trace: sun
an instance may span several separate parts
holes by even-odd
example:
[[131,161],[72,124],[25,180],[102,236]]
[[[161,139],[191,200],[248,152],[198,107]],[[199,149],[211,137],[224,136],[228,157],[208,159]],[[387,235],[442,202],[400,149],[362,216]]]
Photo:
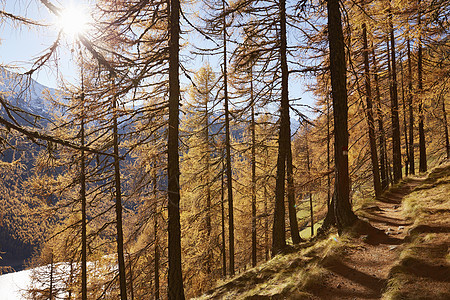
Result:
[[86,32],[88,23],[88,15],[83,7],[71,5],[61,11],[58,22],[59,27],[63,30],[64,33],[72,37],[77,36]]

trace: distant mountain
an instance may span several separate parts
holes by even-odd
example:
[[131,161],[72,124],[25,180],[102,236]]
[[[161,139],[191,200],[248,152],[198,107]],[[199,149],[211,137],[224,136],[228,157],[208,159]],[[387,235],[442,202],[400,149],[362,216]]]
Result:
[[46,99],[46,95],[49,95],[55,98],[58,95],[57,90],[45,86],[32,79],[27,76],[15,73],[0,67],[0,94],[12,105],[28,112],[46,117],[48,117],[51,109],[50,101]]
[[[14,107],[29,113],[51,119],[51,106],[50,102],[46,96],[56,97],[58,93],[55,89],[49,88],[25,76],[12,72],[0,67],[0,94],[10,106]],[[18,235],[14,232],[17,228],[5,225],[0,223],[0,258],[0,266],[10,266],[17,270],[21,270],[25,260],[31,256],[34,246],[32,243],[17,238]],[[32,156],[39,151],[39,146],[35,145],[26,145],[25,148],[17,148],[22,154],[22,160],[26,169],[24,173],[32,168],[33,162]],[[0,149],[0,161],[7,162],[11,162],[15,151],[11,149]],[[24,119],[34,122],[34,118],[28,114],[24,113],[17,114],[13,113],[13,116],[19,124],[30,125]],[[1,104],[0,115],[6,119],[10,119],[6,112],[5,108]],[[6,201],[7,205],[9,199],[3,195],[0,195],[0,201]],[[45,127],[46,121],[40,120],[38,125]],[[8,184],[8,179],[4,179],[3,183]],[[7,212],[3,217],[8,218]],[[22,175],[23,179],[28,175]]]

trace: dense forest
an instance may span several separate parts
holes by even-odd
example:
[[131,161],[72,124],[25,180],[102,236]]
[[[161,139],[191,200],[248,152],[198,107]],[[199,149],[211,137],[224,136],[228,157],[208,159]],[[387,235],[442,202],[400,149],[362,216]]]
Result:
[[[294,1],[209,0],[199,1],[99,0],[89,2],[90,21],[68,44],[63,26],[54,43],[37,58],[23,57],[32,66],[18,75],[12,65],[1,65],[0,164],[0,254],[3,258],[0,274],[24,268],[33,269],[32,280],[38,283],[26,292],[33,299],[183,299],[201,295],[220,282],[293,250],[299,245],[313,243],[335,229],[341,235],[359,220],[354,207],[359,198],[379,198],[409,175],[422,174],[450,158],[447,112],[450,102],[450,0]],[[57,90],[40,88],[31,77],[45,67],[58,72],[57,58],[60,47],[69,47],[77,67],[75,84],[63,81]],[[48,26],[23,15],[15,15],[2,6],[0,22],[13,22],[18,29]],[[55,16],[63,16],[64,9],[57,1],[41,0],[36,2]],[[293,96],[301,83],[314,98],[313,105]],[[36,89],[40,103],[37,110]]]

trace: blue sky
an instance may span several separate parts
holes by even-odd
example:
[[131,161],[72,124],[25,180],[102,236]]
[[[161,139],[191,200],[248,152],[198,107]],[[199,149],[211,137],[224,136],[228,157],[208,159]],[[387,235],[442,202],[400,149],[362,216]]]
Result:
[[[50,47],[57,37],[58,32],[57,19],[38,1],[8,0],[2,8],[7,12],[33,19],[49,25],[44,28],[40,28],[23,26],[19,26],[8,20],[2,23],[0,29],[0,64],[4,65],[15,66],[19,68],[14,71],[21,73],[29,70],[32,65],[32,61],[44,53]],[[76,69],[71,58],[69,46],[62,46],[58,51],[58,70],[67,80],[72,81],[76,73]],[[33,79],[48,87],[57,88],[58,84],[58,74],[53,64],[33,75]],[[68,3],[71,1],[63,1],[63,3]]]
[[[25,27],[26,26],[16,27],[11,21],[3,22],[0,28],[0,64],[5,65],[16,65],[19,69],[15,72],[25,72],[32,66],[31,62],[45,52],[52,44],[55,40],[59,29],[57,24],[57,20],[39,0],[7,0],[2,8],[7,12],[40,21],[50,25],[47,27],[38,29]],[[33,79],[46,86],[53,88],[58,88],[58,77],[63,77],[65,81],[71,82],[75,82],[78,74],[77,68],[72,59],[70,49],[70,41],[66,39],[65,45],[59,48],[57,58],[58,69],[55,68],[55,62],[33,75]],[[302,80],[294,77],[290,79],[290,98],[301,98],[300,103],[311,105],[313,104],[313,100],[312,96],[304,92]],[[198,57],[195,61],[190,63],[187,67],[194,70],[200,68],[208,59],[216,70],[221,68],[214,65],[214,58],[211,59]],[[77,5],[88,2],[89,0],[82,1],[62,0],[52,2],[62,7],[76,4]],[[190,41],[201,42],[198,37],[193,39],[189,38]],[[187,78],[182,78],[182,84],[188,84]],[[313,115],[300,108],[300,110],[310,116]],[[296,114],[291,114],[292,118],[297,119]]]

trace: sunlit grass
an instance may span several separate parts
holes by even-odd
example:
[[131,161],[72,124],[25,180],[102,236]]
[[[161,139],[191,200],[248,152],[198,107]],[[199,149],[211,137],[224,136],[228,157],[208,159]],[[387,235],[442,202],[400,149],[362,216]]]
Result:
[[[386,290],[382,298],[391,300],[402,299],[410,299],[419,295],[421,299],[441,299],[447,295],[444,287],[438,283],[434,286],[430,286],[426,285],[420,286],[421,279],[411,272],[411,268],[417,268],[427,264],[433,265],[433,261],[450,263],[450,253],[444,248],[445,254],[435,250],[442,247],[442,236],[447,233],[433,233],[427,232],[427,226],[448,226],[450,203],[448,196],[450,193],[450,164],[436,168],[430,171],[427,178],[424,183],[416,188],[416,190],[404,198],[403,203],[404,214],[415,221],[414,226],[410,231],[408,242],[404,247],[395,266],[391,269]],[[416,288],[415,282],[419,283],[419,290],[411,291],[412,284]]]

